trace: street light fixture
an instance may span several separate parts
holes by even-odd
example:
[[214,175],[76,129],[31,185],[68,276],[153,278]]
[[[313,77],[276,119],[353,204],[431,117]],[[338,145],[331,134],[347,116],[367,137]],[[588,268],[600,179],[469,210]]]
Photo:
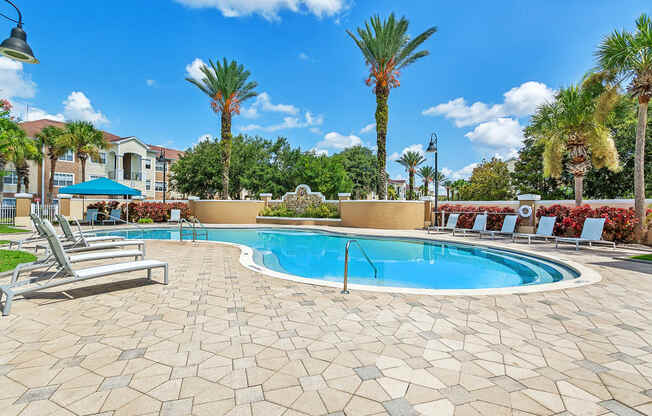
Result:
[[23,26],[21,13],[17,6],[10,0],[4,0],[15,8],[18,14],[18,20],[13,19],[3,14],[0,14],[3,17],[17,24],[17,27],[12,29],[10,37],[3,41],[0,45],[0,54],[14,60],[26,63],[31,63],[36,64],[40,62],[36,59],[32,50],[26,40],[26,34],[22,27]]
[[438,195],[439,183],[438,160],[438,138],[437,134],[433,132],[430,137],[430,141],[428,146],[426,152],[430,153],[434,153],[435,184],[434,192],[435,196],[435,204],[434,206],[435,216],[433,219],[433,225],[435,225],[437,215],[438,211]]
[[165,205],[166,201],[166,184],[167,186],[166,170],[167,166],[165,154],[165,150],[163,148],[157,158],[157,162],[162,163],[163,165],[163,202]]

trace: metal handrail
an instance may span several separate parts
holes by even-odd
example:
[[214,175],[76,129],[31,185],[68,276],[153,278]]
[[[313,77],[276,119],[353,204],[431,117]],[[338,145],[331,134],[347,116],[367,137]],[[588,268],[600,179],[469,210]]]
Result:
[[356,239],[352,239],[347,241],[345,248],[345,258],[344,271],[343,290],[340,292],[343,294],[349,294],[348,287],[348,266],[349,250],[351,243],[355,242],[370,265],[374,271],[374,278],[377,278],[377,269],[365,251]]
[[197,226],[201,227],[205,234],[206,239],[208,239],[208,230],[202,223],[195,219],[192,222],[185,219],[181,218],[179,222],[179,231],[180,241],[183,241],[183,223],[186,223],[190,225],[192,229],[193,242],[197,241]]

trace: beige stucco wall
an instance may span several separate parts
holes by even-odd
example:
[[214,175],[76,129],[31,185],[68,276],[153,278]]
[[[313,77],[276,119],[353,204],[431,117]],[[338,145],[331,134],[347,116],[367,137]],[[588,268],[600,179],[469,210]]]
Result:
[[421,229],[424,225],[424,201],[364,201],[358,200],[356,201],[341,201],[341,213],[342,225],[348,227],[391,229]]
[[256,224],[256,217],[264,206],[264,202],[251,200],[242,201],[238,200],[228,201],[199,200],[189,202],[192,214],[198,218],[200,222],[208,224]]

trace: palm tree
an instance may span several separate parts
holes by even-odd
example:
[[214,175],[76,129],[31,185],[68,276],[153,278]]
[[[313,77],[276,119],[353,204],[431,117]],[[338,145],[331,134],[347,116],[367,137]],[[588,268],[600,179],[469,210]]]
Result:
[[624,30],[616,31],[604,38],[595,54],[600,68],[613,74],[621,81],[631,80],[627,90],[634,97],[638,99],[638,120],[636,132],[634,177],[635,205],[635,211],[638,222],[635,229],[637,239],[641,241],[646,219],[644,165],[645,167],[645,145],[647,118],[649,101],[652,96],[652,19],[644,13],[636,20],[636,31],[631,33]]
[[449,179],[445,179],[442,183],[446,190],[447,200],[450,201],[451,199],[451,194],[452,186],[453,182]]
[[[0,172],[4,174],[6,164],[9,160],[11,148],[11,144],[15,137],[20,134],[20,128],[17,124],[5,117],[0,117]],[[0,199],[4,199],[4,180],[0,176]]]
[[248,99],[255,97],[258,93],[253,90],[259,85],[254,81],[247,82],[250,73],[242,64],[238,65],[234,59],[230,64],[224,57],[223,63],[210,61],[210,68],[204,65],[200,68],[204,76],[201,80],[190,78],[185,78],[210,97],[212,110],[221,114],[221,141],[223,152],[222,189],[222,199],[229,199],[229,176],[231,153],[231,123],[233,114],[239,114],[241,104]]
[[365,83],[369,86],[373,85],[373,91],[376,96],[376,110],[375,114],[377,139],[378,177],[378,194],[380,199],[385,199],[386,175],[386,140],[388,121],[388,100],[390,89],[400,86],[399,77],[399,71],[429,54],[427,50],[414,52],[420,45],[436,32],[436,27],[431,27],[413,39],[407,34],[409,23],[405,17],[398,19],[392,14],[385,20],[381,20],[380,16],[376,15],[366,22],[364,27],[357,28],[358,38],[350,30],[346,31],[362,52],[365,62],[369,67],[369,76]]
[[54,126],[47,126],[38,133],[36,137],[42,145],[45,145],[47,149],[47,154],[50,164],[50,174],[48,184],[48,201],[52,202],[52,198],[54,191],[54,176],[58,159],[64,155],[67,151],[72,149],[72,136],[62,129]]
[[425,161],[425,157],[421,153],[413,151],[408,151],[403,154],[400,159],[397,160],[397,162],[404,166],[409,175],[408,195],[406,199],[414,199],[414,178],[416,171],[417,167]]
[[423,166],[418,170],[417,174],[423,179],[424,195],[428,197],[429,183],[434,181],[435,177],[435,169],[431,166]]
[[86,177],[86,163],[89,158],[99,159],[99,150],[108,148],[109,144],[101,131],[97,130],[91,123],[83,121],[77,121],[66,124],[65,133],[70,141],[70,146],[74,151],[81,163],[82,177],[80,183],[85,181]]
[[29,168],[27,162],[29,160],[40,160],[41,155],[39,150],[34,141],[28,138],[24,130],[19,128],[12,131],[7,148],[6,159],[14,164],[17,177],[17,193],[21,193],[23,184],[27,187],[29,180]]
[[581,86],[571,86],[560,90],[552,102],[541,105],[532,117],[531,124],[527,128],[527,132],[545,144],[543,156],[544,176],[560,177],[563,169],[562,159],[567,158],[566,168],[574,177],[576,207],[582,204],[583,178],[592,166],[591,157],[596,168],[606,167],[614,172],[619,169],[618,154],[610,132],[604,123],[608,113],[602,105],[598,106],[599,101],[593,89],[586,83]]

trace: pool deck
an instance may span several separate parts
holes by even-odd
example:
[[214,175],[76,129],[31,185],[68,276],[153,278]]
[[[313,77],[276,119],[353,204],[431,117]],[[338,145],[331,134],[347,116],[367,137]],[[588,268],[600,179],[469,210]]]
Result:
[[[240,249],[215,243],[149,241],[146,257],[170,262],[170,286],[147,282],[142,272],[92,280],[15,299],[11,316],[0,318],[0,415],[196,415],[201,416],[398,415],[475,416],[514,415],[652,415],[652,265],[618,259],[638,252],[602,247],[577,251],[569,244],[555,251],[554,244],[533,244],[529,250],[564,261],[571,261],[600,273],[602,281],[577,288],[520,294],[458,296],[441,296],[355,291],[343,296],[337,288],[300,283],[267,276],[240,265]],[[441,234],[428,237],[521,249],[528,245]],[[424,231],[359,230],[343,228],[343,232],[406,237],[427,237]]]

